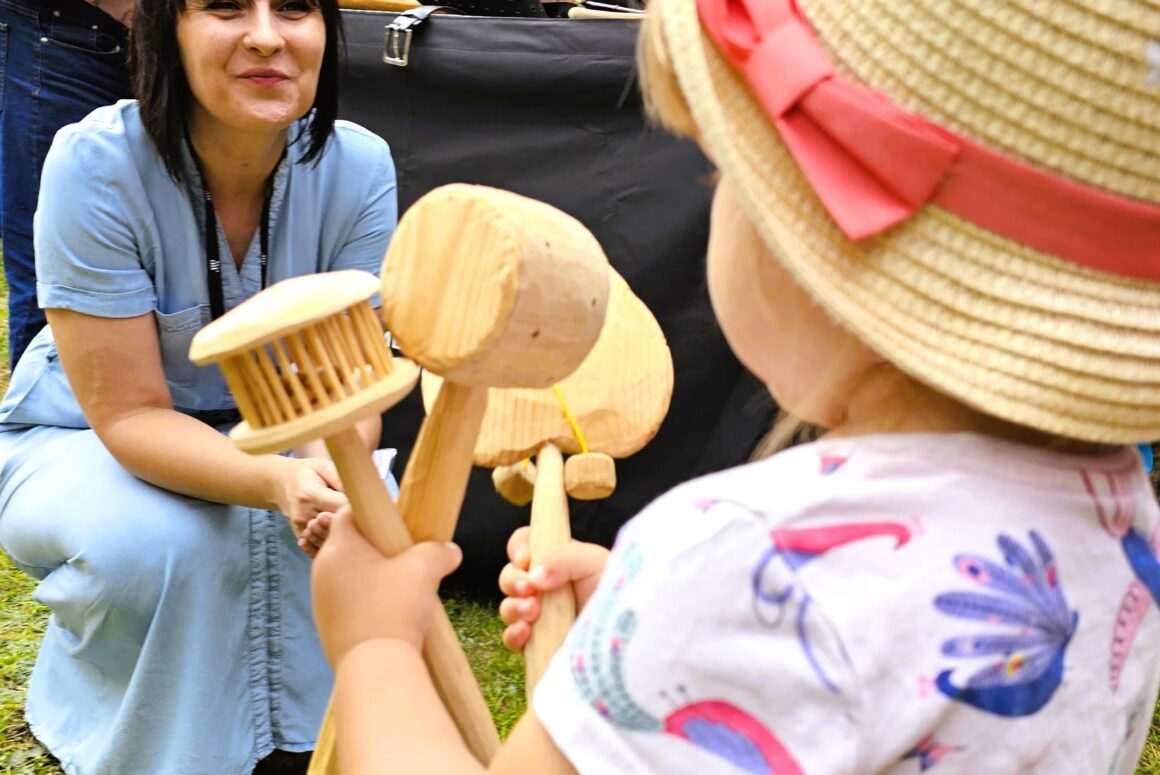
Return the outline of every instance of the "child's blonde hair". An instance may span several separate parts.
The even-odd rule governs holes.
[[[636,56],[645,110],[648,117],[678,135],[696,140],[698,134],[696,123],[688,104],[684,98],[671,63],[670,56],[662,31],[663,0],[650,0],[648,13],[642,24]]]

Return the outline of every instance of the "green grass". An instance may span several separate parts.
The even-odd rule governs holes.
[[[523,658],[505,649],[500,639],[502,627],[494,609],[463,600],[452,599],[445,602],[445,607],[456,630],[491,711],[500,735],[505,737],[526,710]]]
[[[14,568],[4,555],[0,553],[0,640],[3,644],[0,654],[0,772],[39,775],[60,772],[43,749],[32,737],[23,719],[22,709],[24,690],[43,628],[46,611],[31,599],[32,581]]]

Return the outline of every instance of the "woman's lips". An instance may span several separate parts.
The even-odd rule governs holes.
[[[262,87],[271,87],[276,86],[288,80],[281,76],[243,76],[243,79],[252,85]]]
[[[265,69],[253,69],[242,73],[239,77],[252,85],[262,87],[269,87],[276,86],[288,80],[288,75],[280,71]]]

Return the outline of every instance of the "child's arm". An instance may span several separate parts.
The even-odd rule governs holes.
[[[532,761],[537,775],[575,775],[576,771],[562,755],[533,713],[526,714],[510,735],[490,767],[485,770],[468,751],[435,692],[419,650],[403,641],[382,639],[365,641],[352,649],[337,669],[335,694],[338,749],[343,773],[350,775],[380,775],[384,773],[508,773],[524,775]]]
[[[344,774],[376,773],[481,773],[486,770],[471,756],[435,691],[420,652],[429,623],[439,580],[457,566],[462,555],[454,545],[423,543],[392,559],[384,558],[361,536],[346,507],[333,520],[329,536],[313,565],[314,612],[326,652],[336,672],[335,696],[338,752]],[[528,762],[535,762],[535,772],[547,775],[574,775],[574,771],[530,712],[512,733],[489,771],[526,774]]]
[[[530,557],[530,529],[522,526],[512,534],[507,546],[509,562],[501,571],[499,586],[505,597],[499,608],[500,617],[506,626],[503,636],[505,646],[514,651],[521,651],[530,637],[532,625],[540,616],[539,595],[570,585],[576,600],[577,610],[581,610],[596,589],[610,554],[609,549],[596,544],[572,541],[549,552],[537,568],[529,569]]]
[[[338,753],[342,771],[348,775],[379,775],[386,772],[484,773],[484,769],[469,753],[436,693],[419,650],[414,644],[395,639],[374,639],[364,641],[353,647],[336,666],[335,704]]]

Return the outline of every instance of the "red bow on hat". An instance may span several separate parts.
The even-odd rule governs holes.
[[[881,232],[911,217],[927,204],[936,205],[989,230],[1064,259],[1112,273],[1160,281],[1160,207],[1121,197],[1036,169],[988,149],[905,110],[881,94],[837,75],[829,58],[794,0],[696,0],[701,22],[720,54],[740,72],[829,214],[848,238],[855,241]]]

